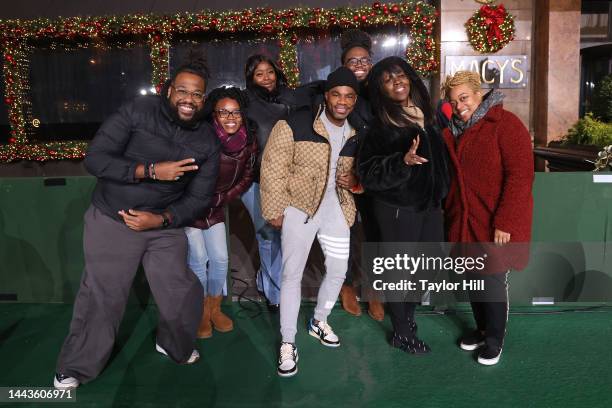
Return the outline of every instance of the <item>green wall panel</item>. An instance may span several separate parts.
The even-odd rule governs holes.
[[[612,300],[612,247],[610,243],[612,235],[612,184],[593,184],[591,173],[537,173],[534,188],[535,205],[534,212],[532,262],[524,272],[514,273],[511,278],[511,294],[513,298],[525,300],[534,296],[553,297],[557,300],[590,301]],[[77,289],[83,265],[82,244],[82,216],[89,204],[95,181],[94,177],[67,177],[64,185],[46,186],[44,178],[0,178],[0,295],[17,295],[18,302],[72,302]],[[146,284],[140,274],[135,293],[141,302],[146,296]]]

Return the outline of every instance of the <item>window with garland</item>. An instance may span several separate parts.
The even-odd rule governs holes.
[[[42,48],[34,48],[30,61],[30,88],[32,120],[38,120],[38,126],[28,125],[33,141],[44,142],[67,140],[90,140],[104,120],[122,104],[139,95],[155,94],[155,90],[151,86],[152,67],[149,48],[144,46],[135,46],[127,48],[79,48],[71,50]],[[277,39],[269,37],[253,38],[253,34],[237,35],[178,36],[170,46],[170,72],[182,62],[191,50],[198,50],[206,55],[211,75],[208,85],[208,91],[220,86],[245,86],[244,71],[247,57],[260,52],[277,61],[280,50]],[[301,84],[325,78],[334,69],[340,65],[340,30],[300,38],[297,44],[298,62]],[[372,37],[374,63],[390,55],[403,56],[410,37],[407,29],[400,27],[389,27],[369,32]],[[3,105],[4,124],[3,141],[7,141],[9,130],[6,109]]]
[[[38,120],[40,124],[36,127],[29,124],[33,141],[90,140],[104,120],[117,110],[120,105],[140,95],[154,94],[156,90],[151,88],[151,75],[152,67],[149,47],[134,46],[129,48],[82,48],[67,51],[63,49],[34,49],[30,61],[30,93],[32,104],[32,120]]]

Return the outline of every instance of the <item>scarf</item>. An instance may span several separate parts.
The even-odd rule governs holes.
[[[455,138],[461,136],[464,132],[475,124],[480,120],[485,117],[489,110],[493,107],[502,103],[505,96],[500,92],[496,90],[493,90],[486,94],[483,100],[474,112],[468,121],[464,122],[455,115],[453,115],[449,124],[449,129]]]
[[[404,111],[412,121],[416,123],[422,128],[424,128],[424,114],[421,109],[417,106],[411,103],[409,106],[404,106],[402,107]]]
[[[229,135],[224,129],[220,123],[215,119],[214,122],[215,133],[221,142],[223,149],[224,153],[234,154],[239,152],[246,146],[247,136],[247,132],[245,127],[243,124],[240,128],[236,133]]]

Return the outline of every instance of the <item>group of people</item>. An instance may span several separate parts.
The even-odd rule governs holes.
[[[415,70],[401,57],[387,57],[373,65],[370,37],[360,30],[350,30],[343,34],[341,64],[327,79],[289,90],[283,73],[269,56],[251,55],[245,66],[246,91],[233,87],[216,88],[205,97],[209,74],[204,59],[192,57],[174,71],[159,96],[143,96],[125,105],[104,122],[89,146],[84,165],[98,180],[84,223],[85,269],[75,303],[72,321],[57,362],[54,387],[63,389],[74,388],[97,377],[109,359],[136,271],[142,264],[159,312],[155,350],[180,364],[192,364],[200,358],[194,341],[234,329],[232,319],[221,311],[222,296],[227,290],[228,253],[224,206],[231,201],[241,198],[253,221],[260,257],[257,285],[271,311],[280,310],[280,343],[277,374],[286,378],[297,374],[298,350],[295,341],[300,304],[302,276],[312,244],[317,238],[325,258],[325,270],[313,315],[308,321],[307,332],[326,347],[340,347],[341,341],[327,320],[340,294],[345,311],[361,314],[352,283],[356,218],[360,218],[367,242],[494,242],[499,245],[530,240],[532,204],[533,160],[530,135],[517,116],[502,108],[503,95],[495,90],[485,93],[477,73],[462,71],[446,78],[441,92],[453,111],[446,124],[436,119],[429,92]],[[472,301],[476,329],[459,339],[461,349],[478,351],[478,362],[495,365],[501,356],[508,312],[506,269],[482,278],[506,296],[500,302]],[[390,345],[411,354],[428,354],[431,348],[417,336],[416,302],[408,299],[386,303],[393,327]],[[376,320],[384,319],[384,306],[376,295],[368,296],[368,313]]]

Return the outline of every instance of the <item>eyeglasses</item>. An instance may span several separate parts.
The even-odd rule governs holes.
[[[202,102],[204,99],[204,94],[198,91],[192,92],[186,90],[181,88],[178,89],[173,86],[171,86],[176,92],[177,95],[179,99],[186,99],[190,96],[192,100],[196,102]]]
[[[229,111],[224,109],[220,109],[215,111],[218,116],[219,117],[225,119],[229,118],[231,115],[234,119],[235,118],[241,117],[241,113],[243,113],[239,110]]]
[[[368,57],[364,57],[360,58],[351,58],[346,61],[346,64],[350,66],[365,65],[369,65],[372,63],[372,59]]]

